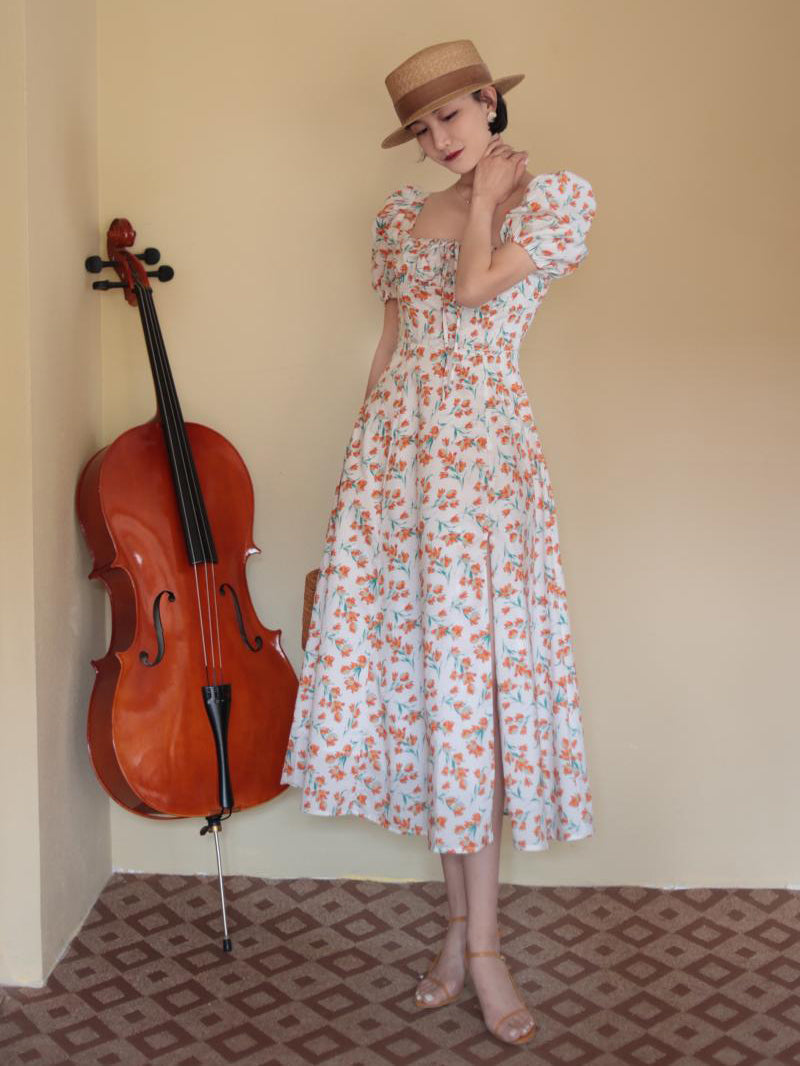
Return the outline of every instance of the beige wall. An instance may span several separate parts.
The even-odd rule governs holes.
[[[0,785],[4,810],[13,812],[0,820],[0,982],[32,983],[42,977],[40,853],[38,808],[33,576],[32,440],[30,394],[27,177],[25,90],[24,9],[20,2],[0,4],[0,127],[3,132],[3,164],[0,168],[0,231],[4,236],[0,268],[0,313],[4,384],[0,392],[0,474],[4,497],[2,550],[0,554],[0,672],[4,680],[1,703]]]
[[[80,543],[73,502],[76,474],[101,441],[101,380],[99,299],[87,282],[82,259],[97,247],[97,185],[95,5],[91,0],[75,0],[69,6],[49,0],[0,4],[0,70],[5,166],[2,170],[2,233],[9,236],[0,268],[3,332],[2,471],[4,527],[0,608],[0,662],[2,666],[2,866],[0,870],[0,982],[39,984],[84,919],[111,870],[108,802],[93,780],[85,743],[85,711],[92,680],[89,658],[101,652],[104,641],[103,599],[85,580],[91,561]]]
[[[31,308],[23,288],[11,305],[5,339],[17,340],[9,376],[32,403],[14,407],[6,428],[20,445],[19,498],[27,502],[10,527],[24,561],[35,521],[34,560],[8,575],[16,627],[2,648],[27,713],[13,725],[20,759],[8,772],[32,805],[69,794],[88,809],[100,791],[77,749],[91,677],[87,659],[104,647],[95,627],[103,593],[84,582],[87,561],[56,485],[70,480],[95,444],[152,415],[153,399],[138,317],[114,292],[90,302],[76,268],[115,215],[124,214],[177,272],[155,295],[186,417],[223,431],[243,453],[256,487],[255,539],[264,551],[248,565],[252,596],[265,624],[283,629],[283,644],[297,670],[303,576],[318,563],[346,441],[361,400],[382,315],[368,275],[369,224],[388,191],[407,181],[436,190],[448,177],[410,144],[384,152],[378,143],[396,122],[382,78],[403,57],[434,40],[474,38],[495,73],[528,73],[509,96],[509,143],[529,149],[532,172],[567,167],[591,179],[598,202],[590,255],[575,275],[554,285],[525,344],[522,365],[557,496],[597,824],[594,839],[532,855],[504,849],[501,877],[517,883],[771,885],[800,884],[800,842],[791,827],[800,732],[792,670],[798,597],[797,230],[798,148],[791,134],[798,87],[793,53],[800,15],[794,0],[726,0],[506,2],[492,11],[474,1],[396,4],[299,2],[288,7],[252,0],[146,0],[137,7],[101,0],[96,9],[99,204],[91,197],[93,24],[83,3],[77,25],[51,23],[51,44],[67,33],[78,56],[52,55],[67,80],[60,84],[43,64],[48,46],[40,3],[28,4],[41,84],[27,119],[20,119],[23,65],[3,66],[4,107],[11,121],[9,186],[13,204],[58,224],[58,279],[42,259],[44,229],[30,233],[11,208],[12,248],[31,257]],[[364,821],[303,816],[295,789],[270,804],[231,818],[222,837],[226,870],[269,876],[439,877],[441,865],[420,840],[396,836]],[[186,872],[213,870],[213,848],[197,835],[198,821],[156,824],[110,805],[113,868]],[[44,929],[60,910],[67,849],[49,832],[41,837]],[[94,338],[86,319],[102,303],[102,431],[98,430]],[[52,203],[42,169],[26,173],[25,121],[52,170]],[[40,725],[61,726],[48,753],[31,734],[30,712],[38,707]],[[54,665],[42,658],[62,615],[70,638]],[[49,365],[59,328],[77,379]],[[61,528],[62,569],[55,589],[48,518]],[[19,861],[36,866],[38,841],[26,838]],[[67,389],[67,419],[44,431]],[[41,291],[49,318],[39,323],[33,302]],[[1,269],[18,291],[20,280],[10,260]],[[103,855],[102,817],[97,817],[97,858]],[[6,9],[18,30],[23,6]],[[51,698],[73,707],[66,720]]]
[[[296,3],[276,21],[272,3],[172,1],[140,6],[135,23],[120,3],[99,5],[101,220],[124,210],[176,268],[175,280],[156,294],[186,415],[216,426],[240,447],[256,484],[256,540],[265,553],[250,563],[251,591],[265,623],[284,628],[284,644],[297,669],[303,574],[318,564],[336,480],[381,324],[381,306],[368,280],[369,225],[386,193],[405,181],[440,189],[448,177],[411,144],[384,152],[378,142],[396,123],[382,79],[392,66],[427,42],[472,36],[497,74],[526,71],[527,79],[509,94],[509,143],[528,148],[533,172],[568,167],[591,179],[599,203],[589,256],[576,275],[554,285],[524,346],[523,370],[557,493],[597,823],[595,839],[532,856],[504,849],[501,877],[518,882],[773,885],[800,883],[800,839],[790,831],[800,734],[791,669],[798,597],[797,401],[797,138],[793,138],[798,7],[791,2],[507,2],[490,11],[479,2],[378,4]],[[372,874],[437,878],[441,865],[420,840],[397,837],[369,823],[302,815],[296,789],[230,821],[224,833],[228,869],[272,876]],[[117,300],[103,301],[104,409],[107,436],[151,415],[152,401],[138,321]],[[113,808],[113,865],[141,870],[212,870],[212,853],[188,824],[151,825]]]

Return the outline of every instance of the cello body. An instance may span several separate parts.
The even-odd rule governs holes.
[[[239,453],[225,437],[207,426],[183,422],[151,296],[138,292],[160,410],[152,420],[127,430],[87,461],[76,489],[76,511],[95,565],[89,576],[104,581],[111,599],[112,631],[107,654],[92,663],[96,676],[89,707],[87,733],[90,758],[100,783],[116,802],[136,814],[154,818],[204,816],[248,808],[269,800],[288,787],[279,783],[297,689],[297,678],[280,645],[281,630],[262,627],[250,598],[246,575],[247,558],[260,550],[252,542],[254,498],[251,478]]]

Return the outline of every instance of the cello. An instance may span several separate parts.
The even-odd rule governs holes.
[[[96,675],[88,709],[87,738],[91,762],[102,787],[121,807],[149,819],[204,817],[215,844],[222,912],[224,950],[230,951],[219,843],[220,823],[234,812],[264,803],[288,788],[279,782],[299,681],[280,643],[281,630],[263,627],[250,600],[245,570],[249,556],[260,551],[252,541],[254,497],[251,478],[241,456],[225,437],[205,425],[184,422],[153,298],[150,277],[168,282],[174,273],[168,265],[146,271],[161,259],[157,248],[132,254],[136,233],[127,218],[113,220],[107,234],[108,260],[92,255],[84,263],[91,274],[113,266],[120,281],[94,281],[94,289],[121,288],[128,304],[138,307],[156,395],[156,414],[147,422],[129,429],[96,453],[83,467],[76,489],[76,512],[95,565],[88,577],[102,580],[111,599],[112,629],[107,654],[92,662]]]

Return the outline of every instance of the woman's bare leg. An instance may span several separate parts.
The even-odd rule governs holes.
[[[456,922],[448,925],[440,957],[435,966],[431,968],[430,974],[443,984],[445,989],[425,976],[418,985],[416,994],[424,1003],[433,1005],[447,999],[463,986],[465,975],[465,950],[467,930],[467,922]],[[464,876],[464,855],[456,853],[442,853],[441,858],[448,902],[449,917],[464,916],[467,912]]]

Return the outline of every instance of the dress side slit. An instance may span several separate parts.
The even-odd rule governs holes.
[[[487,576],[491,667],[492,689],[492,711],[494,746],[494,777],[492,810],[499,781],[502,794],[502,805],[505,809],[505,796],[501,728],[499,720],[499,695],[497,681],[494,620],[494,594],[492,580],[492,548],[491,533],[487,538],[487,547],[485,557]]]

